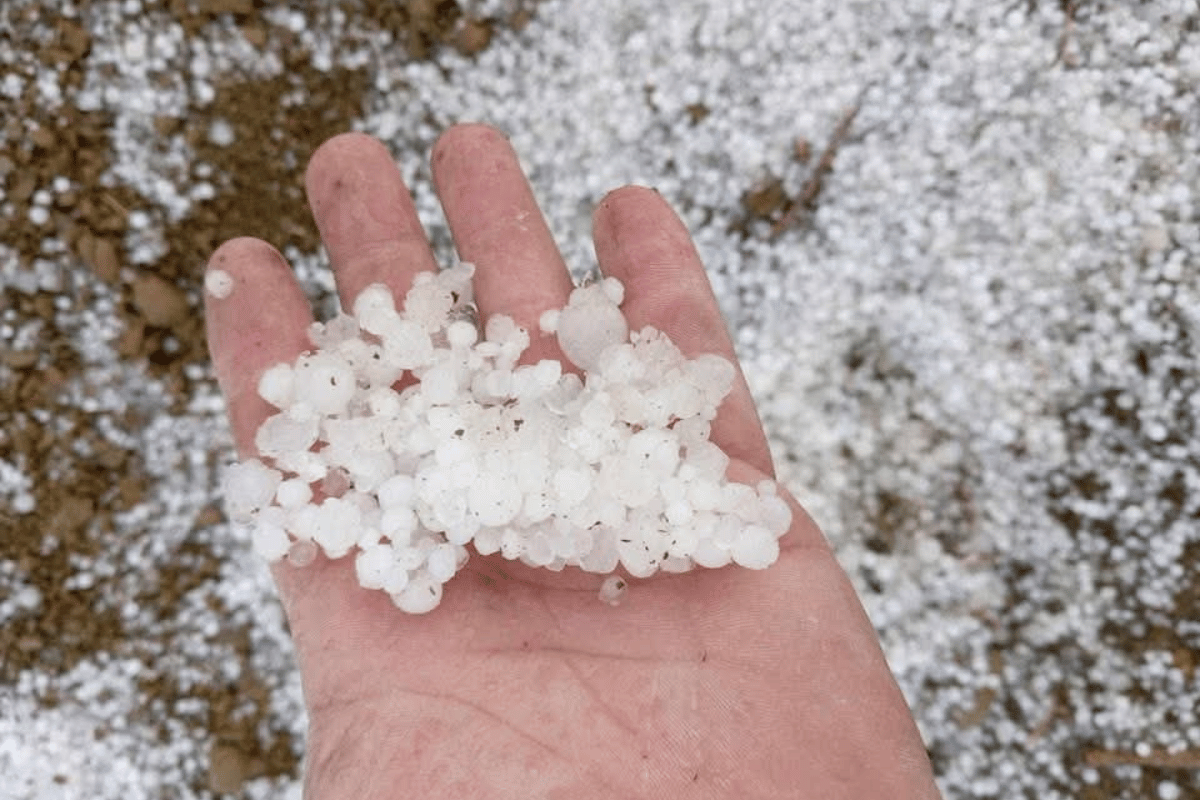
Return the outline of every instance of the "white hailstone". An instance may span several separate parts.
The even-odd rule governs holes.
[[[250,513],[269,504],[278,486],[282,480],[282,473],[270,468],[257,459],[249,459],[243,462],[230,466],[226,472],[224,482],[224,493],[228,514],[234,520],[246,519]]]
[[[30,492],[22,491],[13,496],[11,503],[12,510],[16,513],[22,515],[30,513],[36,509],[36,499]]]
[[[295,473],[297,477],[308,483],[322,480],[328,472],[329,466],[322,454],[310,451],[291,453],[280,456],[275,459],[275,465],[280,469],[291,473]]]
[[[599,574],[612,573],[619,565],[619,555],[616,545],[616,539],[612,529],[608,529],[599,536],[595,536],[591,548],[579,558],[579,566],[586,571]]]
[[[253,530],[252,537],[253,548],[258,555],[268,561],[276,561],[287,555],[291,546],[291,542],[284,528],[267,520],[260,519]]]
[[[557,340],[562,351],[572,363],[584,370],[590,370],[598,366],[601,353],[608,347],[624,343],[629,332],[627,323],[618,306],[603,289],[603,284],[594,284],[578,288],[571,293],[568,304],[559,314],[556,326]]]
[[[431,404],[448,404],[453,402],[457,399],[460,388],[457,365],[451,362],[442,362],[433,366],[421,375],[421,381],[422,391]]]
[[[552,485],[555,493],[559,499],[558,510],[562,513],[579,505],[589,493],[592,486],[592,474],[590,470],[574,469],[561,469],[554,473],[552,480]]]
[[[360,584],[366,589],[382,589],[389,573],[395,565],[393,550],[390,545],[381,544],[369,547],[362,548],[356,557],[355,562],[356,574]]]
[[[388,420],[396,417],[400,414],[402,406],[399,393],[388,386],[376,386],[367,393],[366,400],[369,413],[380,420]]]
[[[777,537],[783,536],[791,527],[793,516],[790,506],[778,495],[773,494],[759,498],[760,512],[760,518],[763,524],[771,533]]]
[[[279,413],[267,418],[256,431],[255,444],[260,454],[271,457],[307,451],[316,442],[319,426],[317,419],[298,420],[285,413]]]
[[[466,349],[475,344],[478,338],[478,331],[475,325],[463,320],[459,320],[450,324],[446,330],[446,338],[452,349]]]
[[[646,544],[640,537],[635,535],[627,538],[618,538],[616,546],[621,564],[630,575],[639,578],[645,578],[651,576],[657,569],[657,561],[655,555],[651,553]]]
[[[352,503],[337,497],[329,497],[319,507],[312,534],[312,538],[325,552],[329,558],[339,558],[349,552],[357,540],[361,524],[361,511]]]
[[[397,366],[405,370],[411,370],[430,364],[434,357],[434,350],[431,338],[425,328],[411,319],[400,319],[382,335],[384,356]]]
[[[616,306],[620,306],[624,302],[625,292],[624,286],[619,279],[611,277],[605,277],[599,284],[601,290],[610,303]]]
[[[611,278],[574,291],[567,308],[543,314],[539,326],[556,334],[565,353],[584,373],[565,372],[557,360],[518,364],[531,338],[510,316],[492,315],[482,333],[469,321],[472,266],[416,275],[403,308],[397,309],[390,290],[379,283],[364,290],[352,305],[355,313],[310,326],[314,351],[263,372],[258,394],[281,410],[260,425],[255,444],[276,469],[252,459],[229,471],[225,490],[232,516],[250,522],[256,551],[301,566],[322,552],[331,559],[355,553],[355,571],[362,586],[384,591],[407,613],[425,613],[440,603],[443,586],[466,564],[468,549],[556,571],[570,565],[608,577],[602,596],[611,602],[621,595],[614,571],[622,565],[634,577],[729,564],[762,569],[778,557],[778,539],[791,524],[791,510],[770,480],[753,487],[730,484],[725,478],[728,456],[708,440],[710,423],[737,372],[718,355],[688,359],[665,335],[649,327],[631,334],[618,308],[625,290]],[[392,386],[409,369],[420,379],[399,393]]]
[[[482,527],[475,535],[472,542],[477,553],[483,556],[491,555],[500,551],[501,537],[504,529],[492,527]]]
[[[559,309],[551,309],[542,313],[539,317],[539,329],[543,332],[549,334],[553,334],[557,332],[560,313]]]
[[[525,539],[519,531],[513,528],[505,528],[500,538],[500,552],[503,557],[508,560],[515,560],[520,558],[525,546]]]
[[[407,541],[412,534],[417,528],[418,521],[415,512],[409,508],[399,507],[384,510],[381,515],[379,523],[380,531],[392,541]]]
[[[291,478],[281,482],[276,491],[275,500],[281,508],[295,508],[307,504],[312,498],[312,490],[308,483],[299,478]]]
[[[380,507],[385,510],[400,509],[411,510],[415,495],[415,483],[411,475],[401,474],[396,474],[383,481],[377,488],[376,493]]]
[[[733,540],[730,547],[730,554],[736,564],[752,569],[764,569],[774,563],[779,558],[779,543],[770,530],[760,525],[747,525],[741,530],[741,535]]]
[[[707,568],[720,568],[730,563],[732,559],[730,551],[718,545],[711,538],[699,539],[692,557],[697,565]]]
[[[544,567],[552,563],[555,558],[554,549],[549,539],[540,533],[536,533],[527,539],[520,559],[529,566]]]
[[[501,474],[478,480],[468,488],[468,498],[471,511],[482,526],[503,526],[513,521],[522,508],[522,497],[517,487],[517,482],[512,476]]]
[[[363,330],[378,335],[384,334],[399,317],[391,291],[386,285],[379,283],[370,285],[361,291],[353,303],[354,316]]]
[[[442,597],[442,584],[424,574],[419,574],[407,583],[403,590],[392,594],[392,599],[399,609],[410,614],[421,614],[430,612],[439,605]]]
[[[455,546],[449,543],[445,543],[436,546],[427,559],[426,568],[430,576],[434,580],[444,584],[452,578],[456,572],[458,567]]]
[[[204,279],[204,286],[208,294],[217,299],[223,299],[227,298],[231,295],[234,284],[232,276],[226,271],[218,269],[211,269],[206,272]]]
[[[355,377],[345,360],[330,353],[317,352],[300,356],[294,370],[294,390],[297,397],[301,397],[320,413],[328,415],[339,415],[345,412],[347,406],[356,389]]]
[[[294,391],[294,376],[292,366],[285,363],[281,363],[268,368],[263,373],[259,380],[257,389],[259,394],[264,400],[277,408],[286,408],[291,404]]]
[[[602,583],[599,592],[599,599],[604,602],[614,606],[618,605],[628,589],[628,583],[622,578],[618,576],[609,576]]]

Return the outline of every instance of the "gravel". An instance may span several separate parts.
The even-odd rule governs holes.
[[[487,120],[510,134],[569,261],[581,275],[591,269],[590,209],[606,190],[631,181],[657,186],[692,228],[743,357],[783,479],[822,524],[859,589],[927,742],[946,797],[1200,798],[1200,447],[1196,446],[1200,149],[1200,12],[1190,0],[968,3],[948,0],[658,3],[647,0],[254,3],[249,0],[134,0],[63,3],[8,0],[0,16],[0,625],[0,798],[298,797],[305,722],[290,647],[268,575],[220,514],[216,487],[233,453],[198,320],[205,256],[221,239],[248,232],[283,247],[315,302],[329,310],[332,290],[300,192],[303,162],[325,136],[352,127],[380,136],[393,148],[440,254],[452,252],[425,164],[436,133],[456,120]]]

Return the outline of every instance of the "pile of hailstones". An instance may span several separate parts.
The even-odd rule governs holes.
[[[539,323],[583,376],[552,360],[520,365],[530,335],[503,314],[489,317],[481,340],[470,300],[473,267],[464,263],[437,273],[420,273],[398,312],[389,289],[375,284],[358,295],[350,314],[311,326],[313,350],[263,373],[257,391],[279,411],[264,421],[254,439],[261,458],[235,464],[226,473],[225,496],[231,519],[251,526],[254,548],[265,558],[304,566],[320,551],[333,560],[357,551],[354,564],[362,587],[385,590],[406,613],[425,613],[440,604],[443,586],[468,560],[468,543],[482,556],[495,555],[555,571],[570,566],[607,576],[600,597],[615,603],[626,582],[613,574],[620,565],[631,577],[735,564],[754,569],[767,568],[779,555],[778,539],[790,527],[791,511],[770,480],[753,487],[725,480],[728,456],[709,440],[710,423],[734,379],[733,365],[715,354],[688,360],[664,334],[650,327],[631,333],[619,308],[625,290],[612,277],[574,289],[565,308],[544,314]]]

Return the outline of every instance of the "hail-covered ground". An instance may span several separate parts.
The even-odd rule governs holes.
[[[947,798],[1200,798],[1200,406],[1196,370],[1200,331],[1200,10],[1193,1],[1087,2],[611,0],[270,1],[242,0],[6,0],[0,12],[0,791],[0,798],[296,797],[305,723],[287,633],[266,572],[221,514],[217,488],[232,445],[203,343],[199,306],[204,258],[221,239],[247,233],[271,239],[294,261],[316,304],[329,311],[332,287],[299,191],[305,159],[325,136],[353,127],[380,136],[394,151],[441,255],[452,253],[429,181],[427,154],[438,132],[455,121],[488,121],[510,134],[568,260],[581,274],[591,267],[590,210],[607,190],[632,181],[656,186],[684,215],[709,269],[765,421],[781,477],[820,522],[859,589],[923,733]]]

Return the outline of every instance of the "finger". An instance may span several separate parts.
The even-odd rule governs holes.
[[[391,288],[398,304],[402,302],[415,274],[424,270],[436,270],[437,266],[408,190],[389,152],[379,141],[359,132],[336,136],[324,143],[312,156],[305,177],[308,199],[331,262],[343,308],[351,311],[354,300],[365,287],[374,283],[384,283]]]
[[[721,406],[712,426],[712,437],[731,457],[743,460],[769,476],[775,473],[763,428],[707,276],[686,227],[656,191],[641,187],[624,187],[608,194],[596,209],[593,222],[595,246],[601,270],[626,285],[624,311],[632,330],[651,325],[665,332],[689,357],[711,352],[729,359],[737,367],[733,389]]]
[[[243,458],[257,456],[254,440],[257,429],[276,409],[257,394],[259,376],[269,367],[282,362],[293,362],[299,354],[311,346],[306,330],[312,319],[309,304],[284,258],[270,245],[254,238],[240,238],[224,243],[211,257],[207,269],[224,271],[232,281],[232,291],[223,299],[205,291],[205,303],[209,348],[226,403],[239,453]],[[343,579],[334,563],[321,559],[301,570],[281,561],[272,570],[297,641],[310,639],[315,629],[314,621],[343,606],[327,599],[336,596],[322,591],[325,586]]]
[[[313,319],[308,301],[284,258],[269,244],[254,238],[237,238],[224,243],[212,256],[207,267],[208,272],[219,270],[227,274],[233,286],[227,297],[219,298],[209,291],[204,292],[208,343],[218,379],[224,395],[237,447],[243,457],[255,455],[254,436],[261,423],[277,410],[259,396],[257,388],[260,375],[269,367],[282,362],[293,362],[297,355],[310,347],[306,329]]]
[[[513,150],[501,133],[485,125],[457,125],[444,133],[435,146],[432,160],[434,181],[461,259],[476,264],[475,299],[484,318],[497,312],[509,315],[530,332],[532,343],[527,359],[560,358],[552,337],[539,335],[538,320],[543,311],[564,306],[572,288],[572,281]]]

